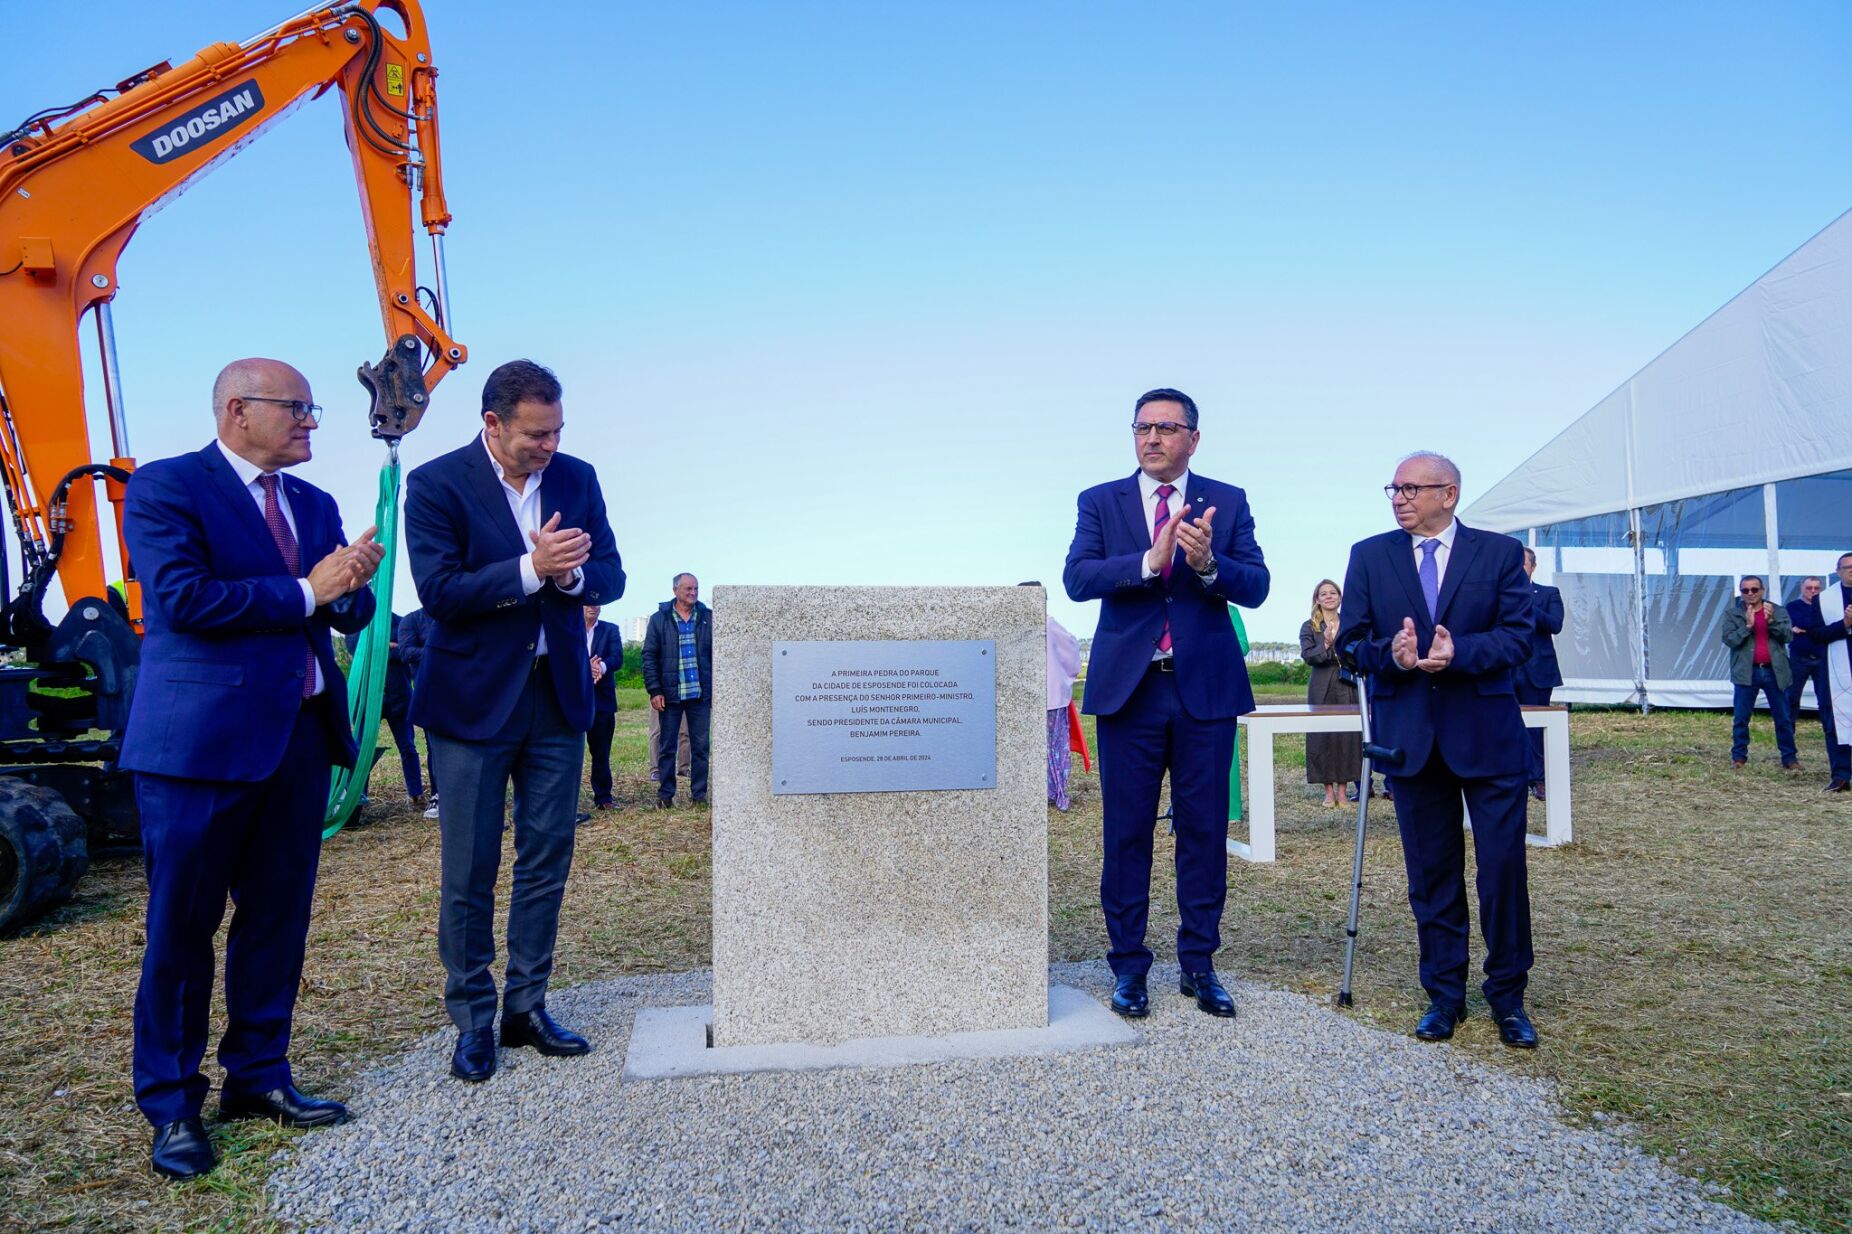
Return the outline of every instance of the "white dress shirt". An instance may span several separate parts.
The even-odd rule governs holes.
[[[264,514],[266,501],[265,492],[259,481],[261,476],[280,474],[276,472],[265,472],[258,466],[235,453],[221,440],[216,443],[237,476],[257,505],[260,517]],[[300,542],[297,527],[285,488],[279,479],[276,489],[279,507],[292,536]],[[303,593],[305,602],[305,617],[313,614],[317,607],[312,586],[305,577],[297,580]],[[314,564],[298,558],[305,573]]]
[[[480,438],[497,479],[503,489],[516,523],[524,538],[531,542],[531,535],[539,532],[543,524],[540,495],[544,471],[528,473],[522,488],[517,490],[507,480],[505,470],[488,446],[485,432]],[[534,564],[534,555],[531,551],[521,557],[519,566],[524,595],[533,595],[544,584]],[[575,569],[572,585],[562,589],[567,595],[578,595],[583,589],[583,573]],[[544,624],[536,642],[536,658],[549,654]]]
[[[1438,582],[1443,584],[1458,526],[1457,520],[1451,522],[1435,537],[1429,537],[1415,533],[1410,533],[1417,576],[1419,576],[1423,553],[1420,546],[1426,539],[1435,538],[1441,541],[1434,554]]]
[[[266,502],[265,490],[258,480],[265,475],[280,475],[276,472],[266,472],[260,467],[232,451],[221,439],[216,444],[240,481],[256,503],[260,517],[264,517]],[[278,505],[292,536],[298,540],[299,563],[305,574],[314,564],[302,559],[300,552],[300,539],[286,490],[280,477],[276,487]],[[305,576],[297,580],[304,597],[304,617],[312,616],[317,607],[313,587]],[[326,689],[323,674],[318,670],[314,690],[316,696]]]

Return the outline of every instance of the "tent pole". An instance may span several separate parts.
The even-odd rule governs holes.
[[[1766,543],[1768,562],[1767,596],[1773,601],[1779,603],[1783,592],[1779,546],[1779,534],[1776,486],[1772,482],[1762,485],[1763,491]]]
[[[1642,715],[1650,715],[1650,707],[1646,683],[1650,675],[1648,660],[1649,649],[1646,633],[1646,622],[1644,550],[1640,512],[1636,507],[1629,510],[1629,537],[1633,544],[1634,570],[1633,602],[1635,606],[1634,619],[1637,642],[1636,667],[1636,687]]]

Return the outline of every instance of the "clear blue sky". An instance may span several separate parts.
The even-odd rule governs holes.
[[[1852,204],[1852,133],[1846,122],[1852,11],[1839,4],[1441,5],[510,4],[429,0],[453,224],[449,256],[456,328],[473,353],[404,450],[416,464],[473,433],[481,379],[496,362],[527,354],[556,368],[566,386],[566,448],[598,465],[631,584],[615,620],[652,610],[682,568],[715,583],[1049,584],[1053,614],[1085,636],[1096,616],[1059,593],[1078,489],[1132,471],[1129,412],[1140,390],[1170,384],[1192,393],[1204,412],[1198,471],[1248,488],[1275,595],[1248,623],[1256,638],[1293,639],[1320,576],[1341,574],[1349,542],[1391,525],[1379,488],[1407,450],[1442,448],[1463,465],[1469,502],[1691,326]],[[384,348],[335,98],[304,107],[144,225],[124,256],[116,314],[134,446],[143,460],[198,447],[210,437],[208,386],[227,358],[264,353],[296,362],[331,412],[303,474],[339,497],[351,532],[369,521],[378,459],[352,369]],[[288,3],[95,1],[10,7],[6,122],[211,42],[244,38],[288,14]]]

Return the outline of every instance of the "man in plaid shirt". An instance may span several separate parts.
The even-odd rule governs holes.
[[[684,572],[673,579],[674,600],[662,603],[649,622],[644,643],[642,662],[645,685],[665,736],[658,757],[658,807],[667,809],[673,805],[676,779],[676,742],[665,735],[677,733],[686,718],[691,754],[689,786],[692,803],[702,805],[707,799],[709,732],[712,692],[711,609],[698,601],[698,579]]]

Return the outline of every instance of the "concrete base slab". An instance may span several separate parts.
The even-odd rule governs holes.
[[[707,1043],[713,1008],[706,1005],[639,1009],[631,1032],[623,1075],[624,1080],[662,1079],[697,1075],[899,1066],[963,1059],[1040,1056],[1137,1042],[1139,1034],[1096,999],[1072,987],[1056,985],[1049,988],[1049,1025],[1045,1028],[986,1030],[930,1036],[904,1036],[854,1039],[830,1046],[795,1043],[710,1047]]]

